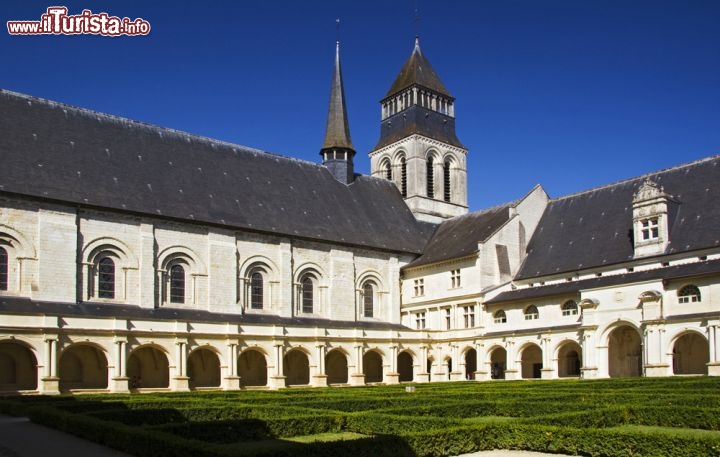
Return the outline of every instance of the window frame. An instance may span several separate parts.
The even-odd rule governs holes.
[[[639,224],[640,233],[641,237],[641,242],[650,242],[655,241],[660,239],[660,229],[659,231],[660,223],[660,218],[656,216],[640,219]]]
[[[421,297],[425,295],[424,284],[424,278],[417,278],[419,279],[414,279],[414,296],[417,297]]]
[[[503,310],[501,309],[496,311],[493,315],[493,319],[495,324],[503,324],[507,323],[507,313]]]
[[[315,277],[312,273],[304,273],[300,279],[300,292],[299,296],[300,300],[300,312],[303,314],[313,314],[315,311],[315,303],[316,295],[315,291],[317,279]]]
[[[524,311],[524,320],[528,321],[533,320],[538,320],[539,318],[539,311],[536,305],[531,305],[527,307],[526,307]]]
[[[562,316],[574,316],[579,314],[579,308],[577,304],[574,300],[567,300],[562,304],[561,308]]]
[[[111,255],[105,254],[101,254],[97,259],[95,266],[96,270],[96,280],[97,282],[96,297],[100,299],[109,300],[113,300],[116,298],[117,278],[117,271],[116,262]]]
[[[457,269],[451,270],[450,275],[451,273],[451,288],[453,289],[460,288],[461,286],[461,269]]]
[[[687,284],[680,288],[677,293],[678,299],[678,303],[683,304],[700,303],[702,300],[702,295],[700,291],[699,287],[693,284]],[[689,290],[696,292],[697,293],[688,293]]]
[[[463,315],[465,328],[475,328],[475,305],[467,305],[463,307]]]
[[[9,262],[10,256],[5,246],[0,246],[0,291],[5,292],[9,290]]]
[[[425,310],[424,311],[414,313],[415,315],[416,330],[422,330],[426,329],[426,314]]]
[[[375,298],[376,290],[377,286],[375,282],[371,280],[363,282],[362,292],[363,304],[363,311],[362,316],[366,318],[374,318]]]
[[[168,267],[168,290],[167,303],[172,304],[185,304],[187,297],[187,265],[181,262],[173,262]],[[182,276],[180,277],[177,273],[178,271],[182,271]]]
[[[265,289],[264,285],[265,281],[265,276],[263,271],[259,269],[255,269],[250,272],[249,289],[249,293],[250,299],[249,308],[253,310],[262,310],[265,306]]]

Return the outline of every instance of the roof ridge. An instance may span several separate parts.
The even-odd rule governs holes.
[[[0,94],[6,94],[19,98],[65,109],[70,109],[80,114],[88,116],[102,117],[110,121],[127,123],[134,126],[146,128],[159,132],[166,132],[181,137],[194,139],[204,143],[217,145],[231,148],[235,153],[237,148],[245,152],[260,154],[265,154],[273,157],[315,166],[320,168],[323,165],[317,163],[247,146],[216,139],[202,135],[196,134],[137,120],[92,109],[22,93],[6,89],[0,88]]]
[[[716,154],[711,156],[684,163],[645,173],[634,177],[623,179],[610,183],[587,189],[559,197],[551,198],[549,202],[555,202],[574,197],[624,184],[638,180],[647,179],[655,175],[696,165],[705,162],[720,159],[720,154]]]

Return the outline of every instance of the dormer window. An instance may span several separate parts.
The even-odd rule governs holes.
[[[633,228],[634,254],[635,258],[664,254],[669,242],[668,219],[668,205],[669,197],[659,185],[647,178],[639,187],[633,198]]]
[[[640,220],[641,228],[641,237],[642,241],[654,240],[659,238],[659,230],[658,217],[651,218]]]

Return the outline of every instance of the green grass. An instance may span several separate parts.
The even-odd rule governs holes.
[[[378,456],[448,456],[485,449],[514,449],[596,456],[653,456],[720,455],[720,379],[707,377],[435,383],[416,385],[415,393],[406,393],[404,385],[320,389],[296,388],[278,391],[234,391],[105,395],[14,397],[0,398],[0,412],[28,415],[33,420],[140,456],[176,456],[193,455],[198,457],[327,455]]]

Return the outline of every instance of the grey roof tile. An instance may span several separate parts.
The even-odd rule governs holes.
[[[634,194],[645,179],[649,179],[664,187],[664,191],[672,197],[669,206],[669,245],[665,254],[673,254],[709,248],[720,247],[720,156],[713,157],[568,196],[551,200],[528,246],[528,256],[515,278],[522,280],[632,261],[634,254],[632,236],[632,202]]]
[[[394,185],[383,179],[359,176],[349,185],[338,182],[324,166],[244,147],[6,91],[0,91],[0,154],[4,162],[0,170],[0,191],[91,207],[130,212],[239,229],[244,229],[406,253],[420,253],[427,239],[427,230],[418,224]]]

